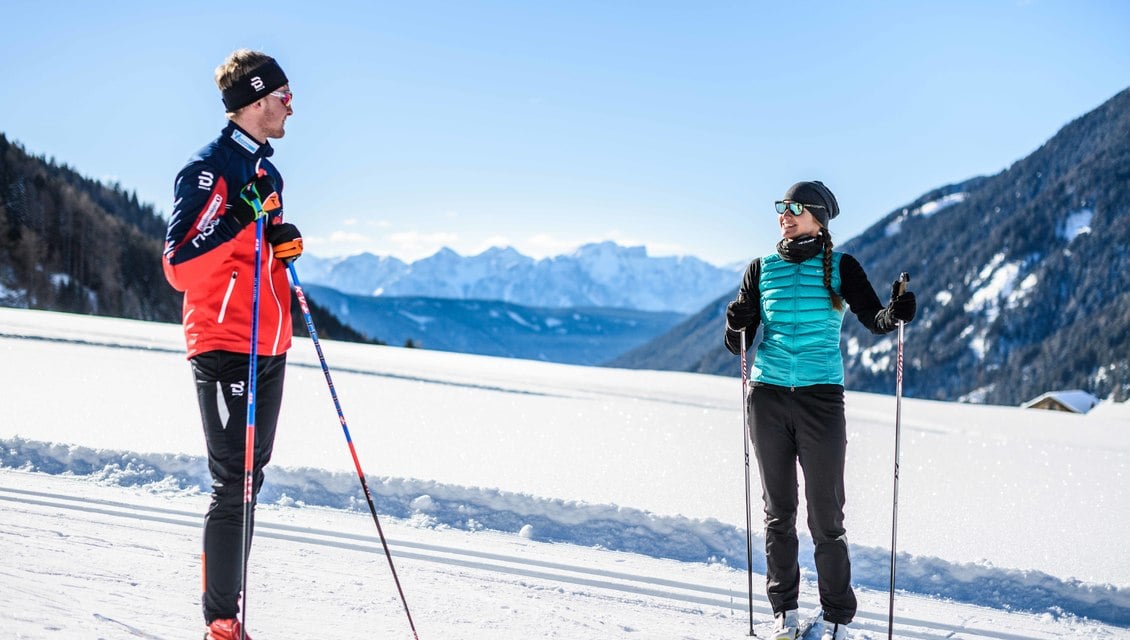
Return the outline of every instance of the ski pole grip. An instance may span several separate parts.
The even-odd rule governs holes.
[[[909,272],[902,272],[897,280],[895,289],[896,293],[896,297],[900,297],[905,293],[907,285],[910,280]]]

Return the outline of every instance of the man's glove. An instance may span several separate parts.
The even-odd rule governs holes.
[[[733,331],[740,331],[749,327],[755,323],[759,318],[759,311],[756,306],[739,293],[737,299],[729,302],[726,308],[726,318],[727,328]]]
[[[269,224],[266,231],[267,242],[272,246],[274,257],[288,264],[301,255],[303,251],[303,241],[300,233],[295,225],[288,223]]]
[[[239,198],[232,201],[231,212],[244,227],[260,217],[268,214],[280,208],[281,204],[273,178],[265,172],[261,174],[249,182],[240,189]]]
[[[904,290],[900,295],[899,291],[905,283],[901,283],[896,281],[893,285],[891,298],[887,308],[888,315],[891,319],[908,323],[912,321],[916,314],[916,298],[914,292]]]

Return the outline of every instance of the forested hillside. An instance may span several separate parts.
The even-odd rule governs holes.
[[[836,248],[858,257],[884,301],[889,294],[891,281],[902,271],[910,271],[920,313],[907,330],[905,392],[913,397],[1016,405],[1051,390],[1082,389],[1102,398],[1130,398],[1130,90],[1125,90],[1093,111],[1068,124],[1038,150],[996,175],[971,179],[936,189],[888,214],[863,233]],[[610,363],[619,366],[672,369],[738,375],[739,367],[721,345],[725,303],[732,292],[666,335]],[[872,336],[849,316],[844,323],[846,382],[848,389],[892,393],[894,339]]]
[[[174,322],[179,320],[180,296],[165,283],[159,260],[165,223],[149,204],[139,203],[135,194],[82,176],[64,164],[32,156],[0,134],[0,305]]]
[[[167,322],[180,322],[181,295],[169,286],[162,273],[161,256],[167,221],[150,204],[139,202],[136,195],[118,184],[109,185],[83,176],[73,169],[48,158],[32,155],[0,132],[0,306],[39,309]],[[321,337],[375,343],[363,337],[311,302],[311,312]],[[296,312],[295,335],[305,335],[308,329]]]

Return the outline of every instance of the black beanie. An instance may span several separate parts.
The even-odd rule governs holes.
[[[829,189],[820,181],[803,181],[795,184],[786,191],[783,200],[797,202],[808,205],[816,205],[823,208],[810,208],[809,210],[818,220],[826,228],[830,219],[836,217],[839,213],[839,207],[835,197]]]

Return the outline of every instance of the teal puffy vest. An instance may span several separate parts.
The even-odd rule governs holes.
[[[823,253],[800,263],[788,262],[775,253],[762,258],[759,284],[763,337],[755,356],[751,376],[754,381],[785,387],[800,387],[821,384],[843,384],[843,362],[840,347],[841,329],[844,311],[834,309],[829,293],[823,282]],[[839,295],[841,288],[840,263],[842,253],[832,252],[832,287]]]

